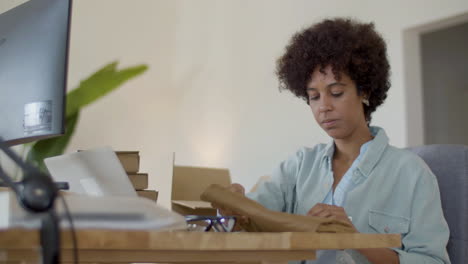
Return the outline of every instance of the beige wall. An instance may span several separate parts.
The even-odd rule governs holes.
[[[71,47],[69,89],[75,87],[79,81],[104,64],[118,58],[124,66],[146,62],[150,67],[149,71],[85,110],[69,150],[109,145],[116,149],[139,149],[142,155],[142,170],[150,173],[150,186],[160,190],[161,204],[169,205],[172,153],[176,152],[176,163],[189,165],[225,167],[230,168],[234,180],[250,188],[259,176],[269,173],[276,164],[300,147],[328,141],[327,137],[315,124],[307,105],[286,93],[279,93],[274,73],[274,63],[292,34],[299,29],[327,16],[352,16],[365,21],[373,21],[386,40],[392,68],[392,86],[386,104],[375,113],[373,123],[386,129],[394,145],[405,146],[407,141],[406,134],[405,92],[403,83],[403,58],[402,35],[404,29],[448,17],[468,11],[468,0],[363,1],[255,0],[163,0],[75,0]],[[20,1],[2,0],[0,6],[1,11]]]

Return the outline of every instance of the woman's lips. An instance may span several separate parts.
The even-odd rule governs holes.
[[[330,128],[336,125],[336,124],[338,120],[336,119],[329,119],[331,120],[326,120],[322,122],[322,125],[326,128]]]

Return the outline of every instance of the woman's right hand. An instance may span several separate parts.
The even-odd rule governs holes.
[[[241,215],[238,213],[229,209],[216,204],[211,204],[214,208],[218,209],[218,213],[225,216],[236,216],[237,221],[233,231],[239,231],[241,230],[241,226],[247,224],[248,222],[248,217],[246,216]],[[245,195],[245,188],[241,185],[237,183],[232,183],[228,188],[229,191],[243,195]]]
[[[227,216],[232,215],[237,215],[239,214],[227,208],[222,207],[224,206],[218,205],[213,203],[212,206],[217,209],[218,209],[219,214]],[[242,194],[240,195],[245,195],[245,188],[241,185],[237,183],[232,183],[228,188],[228,190],[232,192]]]

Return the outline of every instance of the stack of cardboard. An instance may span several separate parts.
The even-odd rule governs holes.
[[[117,151],[116,154],[128,176],[131,182],[137,193],[140,197],[144,197],[152,200],[156,202],[158,196],[158,192],[154,190],[148,190],[148,174],[139,172],[140,162],[140,156],[138,151]]]

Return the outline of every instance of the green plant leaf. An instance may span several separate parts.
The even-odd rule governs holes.
[[[102,68],[85,80],[81,81],[79,86],[67,94],[66,114],[65,117],[66,124],[65,135],[58,137],[42,140],[32,143],[32,146],[26,158],[27,162],[34,164],[39,167],[42,171],[47,171],[43,160],[46,158],[63,154],[70,141],[71,138],[75,131],[76,126],[81,108],[86,106],[109,93],[125,82],[145,72],[149,68],[145,65],[139,65],[132,67],[125,68],[121,70],[117,70],[117,66],[118,62],[112,62]]]
[[[118,62],[112,62],[99,70],[87,79],[82,81],[79,86],[79,87],[71,91],[67,95],[67,99],[66,116],[70,116],[76,113],[83,107],[93,102],[99,98],[107,94],[128,80],[144,72],[149,68],[145,65],[140,65],[119,70],[117,70],[117,66]]]
[[[65,134],[62,136],[41,140],[34,143],[27,155],[26,160],[28,163],[36,165],[41,171],[47,171],[44,163],[44,159],[50,157],[59,155],[63,153],[69,142],[75,130],[77,122],[79,118],[79,112],[66,118]]]

